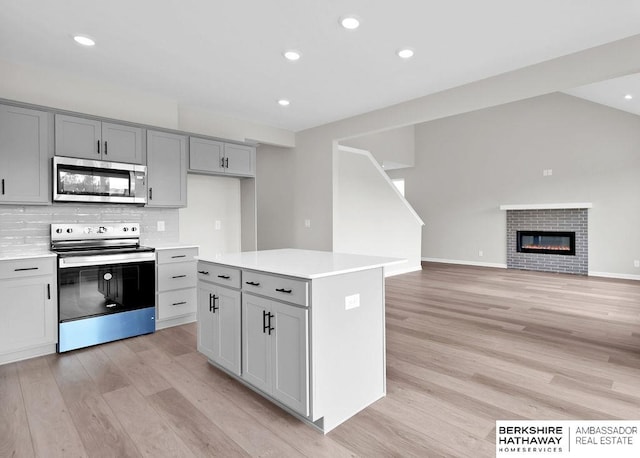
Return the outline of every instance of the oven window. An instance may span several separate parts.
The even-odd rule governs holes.
[[[130,175],[129,171],[97,169],[82,167],[59,165],[57,175],[58,194],[83,195],[108,196],[122,196],[127,197],[131,195],[130,188]]]
[[[155,261],[144,261],[146,262],[68,268],[58,269],[59,297],[59,320],[63,322],[83,318],[121,312],[155,306]]]

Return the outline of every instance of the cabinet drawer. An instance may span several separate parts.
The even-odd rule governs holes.
[[[249,271],[243,271],[242,276],[243,281],[242,286],[243,290],[245,291],[304,306],[308,306],[308,282],[303,280],[260,273]]]
[[[160,320],[195,313],[197,308],[197,294],[195,288],[159,293],[158,298],[158,315],[157,319]]]
[[[158,291],[165,291],[183,288],[191,288],[195,287],[197,282],[196,271],[196,262],[175,262],[177,263],[161,264],[158,265],[158,283],[157,287]]]
[[[217,283],[226,286],[236,288],[240,288],[241,273],[239,269],[219,265],[205,262],[200,262],[198,265],[198,279],[209,282]]]
[[[17,259],[0,262],[0,279],[19,278],[34,276],[47,275],[53,274],[55,267],[55,258],[51,257],[39,258]]]
[[[180,248],[176,249],[157,250],[157,258],[158,264],[162,264],[178,262],[192,261],[198,253],[198,248]]]

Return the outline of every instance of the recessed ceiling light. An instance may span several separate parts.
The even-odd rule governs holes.
[[[72,38],[78,43],[84,46],[94,46],[96,42],[92,39],[86,36],[81,35],[77,35]]]
[[[282,106],[286,106],[290,105],[290,101],[286,99],[280,99],[279,101],[278,99],[278,104]]]
[[[353,16],[345,16],[340,19],[340,24],[346,29],[353,30],[358,28],[360,24],[360,23],[359,19]]]
[[[404,48],[406,49],[401,49],[397,51],[397,55],[402,58],[404,59],[408,59],[414,56],[414,52],[413,50],[409,48]]]
[[[292,50],[288,50],[283,53],[283,54],[286,59],[290,61],[296,61],[300,59],[301,55],[298,51]]]
[[[627,94],[623,97],[627,100],[629,100],[633,99],[633,95],[629,94]]]

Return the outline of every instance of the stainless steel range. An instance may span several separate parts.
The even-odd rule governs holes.
[[[51,250],[58,254],[58,293],[59,335],[57,348],[59,353],[155,331],[155,256],[153,248],[140,246],[140,228],[138,223],[113,223],[93,225],[79,224],[51,224]]]

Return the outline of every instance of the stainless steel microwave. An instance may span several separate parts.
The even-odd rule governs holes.
[[[141,165],[53,156],[53,201],[77,202],[145,204],[147,200],[146,185],[146,166]]]

